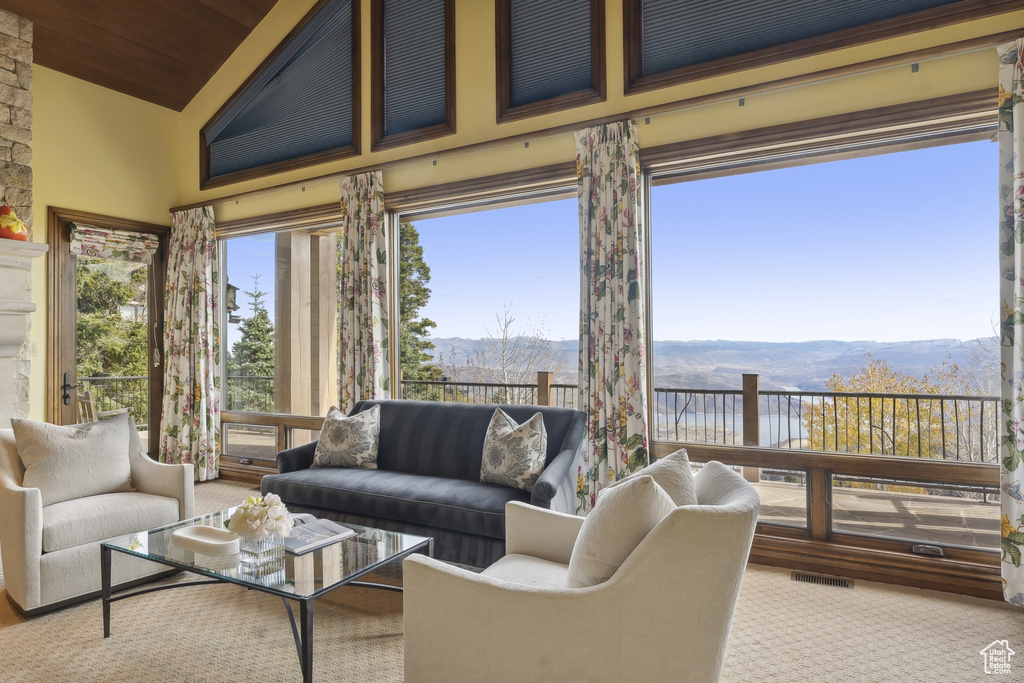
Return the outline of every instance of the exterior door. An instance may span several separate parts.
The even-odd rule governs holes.
[[[121,412],[129,412],[154,457],[158,449],[163,373],[162,350],[163,297],[166,271],[168,227],[79,212],[49,209],[50,274],[50,327],[48,338],[48,419],[57,424],[72,424],[100,419]],[[102,238],[109,235],[114,246],[99,250],[82,246],[83,235]],[[120,249],[121,238],[145,237],[147,248]]]

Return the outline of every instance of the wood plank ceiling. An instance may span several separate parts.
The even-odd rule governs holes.
[[[275,4],[278,0],[0,0],[0,8],[34,22],[34,63],[180,112]]]

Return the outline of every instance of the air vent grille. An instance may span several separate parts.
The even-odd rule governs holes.
[[[853,579],[842,577],[820,574],[798,571],[793,571],[791,575],[792,580],[800,582],[829,586],[854,589],[854,584]]]

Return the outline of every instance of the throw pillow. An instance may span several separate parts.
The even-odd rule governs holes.
[[[629,477],[613,488],[607,488],[582,524],[570,557],[567,579],[567,588],[583,588],[600,584],[609,579],[651,530],[676,507],[670,497],[650,476],[641,475]]]
[[[698,503],[695,487],[693,472],[685,449],[680,449],[637,472],[633,476],[644,475],[652,477],[672,499],[676,506],[693,505]],[[627,477],[623,479],[605,486],[600,492],[601,496],[610,488],[620,485],[632,477]]]
[[[350,417],[334,407],[330,409],[322,427],[311,467],[333,467],[377,469],[377,462],[380,426],[380,405],[374,405],[370,409],[362,411]]]
[[[498,407],[493,415],[488,426],[484,442],[480,481],[499,484],[528,491],[532,490],[546,463],[547,437],[542,415],[538,412],[521,426]]]
[[[26,419],[12,418],[12,426],[19,455],[25,469],[22,485],[27,488],[39,488],[44,506],[68,500],[108,493],[132,491],[129,452],[129,414],[123,413],[104,420],[92,423],[64,426]]]

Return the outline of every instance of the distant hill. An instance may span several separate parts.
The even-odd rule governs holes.
[[[851,375],[868,363],[868,356],[886,361],[894,370],[918,377],[930,372],[948,359],[966,369],[987,370],[990,375],[999,369],[998,339],[992,337],[966,341],[943,339],[901,342],[845,341],[826,340],[780,343],[718,340],[680,341],[655,341],[653,349],[656,369],[655,387],[692,388],[740,388],[743,373],[758,373],[762,390],[790,390],[821,391],[832,374]],[[480,340],[458,338],[433,338],[435,358],[442,357],[446,368],[454,368],[452,379],[472,379],[461,375],[467,360],[475,356]],[[555,382],[575,383],[577,362],[577,340],[551,341],[555,348],[562,367],[552,368],[556,373]]]

